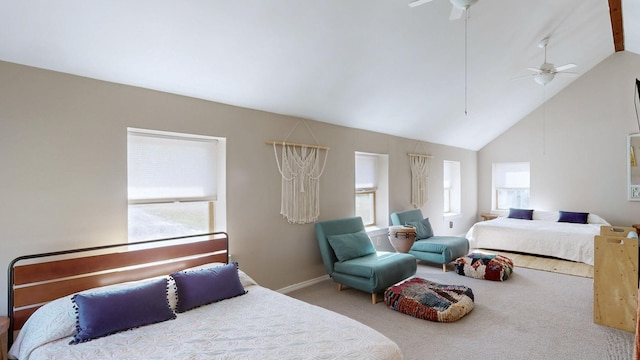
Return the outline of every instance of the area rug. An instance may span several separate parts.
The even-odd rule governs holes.
[[[589,278],[593,278],[593,266],[588,264],[564,260],[550,257],[530,255],[526,254],[492,250],[482,249],[477,249],[486,252],[503,255],[511,259],[514,263],[516,270],[519,267],[545,271],[564,274]]]

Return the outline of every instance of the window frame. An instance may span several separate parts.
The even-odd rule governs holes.
[[[530,190],[531,192],[530,181],[531,171],[530,162],[498,162],[492,164],[492,211],[507,211],[510,207],[523,208],[528,208],[530,205]],[[504,191],[509,192],[515,190],[524,191],[527,195],[527,203],[522,203],[514,204],[505,199],[506,207],[504,208],[500,207],[500,192]],[[528,186],[515,186],[506,179],[502,179],[501,174],[505,174],[504,178],[510,172],[514,173],[517,172],[527,174],[526,182]],[[500,184],[506,184],[503,186]]]
[[[363,222],[364,226],[374,226],[377,224],[376,219],[376,190],[372,189],[367,189],[363,190],[356,190],[355,194],[356,198],[356,216],[360,216],[363,218]],[[371,216],[372,222],[365,222],[365,218],[358,214],[358,206],[357,208],[358,201],[357,199],[358,195],[367,195],[371,195],[370,205],[371,207]]]
[[[368,221],[364,224],[369,230],[383,226],[388,226],[389,210],[388,206],[389,200],[389,158],[387,154],[374,153],[355,151],[354,162],[354,206],[353,210],[354,216],[358,216],[357,205],[357,196],[365,193],[372,194],[371,205],[373,214],[373,222]],[[364,163],[359,163],[359,159],[364,159]],[[363,218],[363,224],[366,219]]]
[[[462,193],[461,192],[461,162],[452,160],[443,160],[443,215],[448,216],[453,216],[461,214]]]
[[[217,137],[182,133],[135,128],[127,128],[127,185],[128,193],[127,197],[128,205],[128,212],[131,216],[132,211],[132,207],[143,207],[148,204],[151,212],[158,212],[158,206],[177,204],[202,203],[204,207],[202,222],[207,224],[196,232],[212,232],[216,231],[216,206],[219,202],[223,204],[226,200],[226,196],[220,193],[227,187],[224,183],[220,183],[220,178],[224,182],[224,176],[220,172],[221,164],[224,168],[224,162],[226,139]],[[129,178],[130,172],[130,135],[137,136],[163,138],[184,141],[204,141],[210,143],[215,143],[211,156],[215,162],[213,169],[212,179],[207,178],[207,181],[211,181],[215,184],[213,187],[213,194],[204,196],[179,196],[157,197],[139,198],[131,199],[129,190],[130,186]],[[128,228],[128,241],[149,240],[145,237],[132,237],[132,229],[137,225],[131,222],[132,218],[128,216],[127,224]],[[161,237],[167,237],[182,236],[171,232],[168,232]],[[162,229],[157,233],[166,233]],[[170,208],[169,212],[174,211]],[[176,224],[181,223],[177,220]]]

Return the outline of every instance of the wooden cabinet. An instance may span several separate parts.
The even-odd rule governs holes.
[[[635,333],[637,318],[638,294],[638,238],[628,238],[627,233],[636,231],[632,228],[618,227],[608,227],[602,226],[600,235],[594,238],[594,323],[607,326]]]
[[[7,332],[8,331],[10,322],[8,317],[0,317],[0,360],[4,360],[4,347],[6,346]]]

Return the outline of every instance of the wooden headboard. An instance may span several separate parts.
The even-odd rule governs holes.
[[[10,327],[8,333],[8,346],[10,347],[14,339],[14,332],[22,328],[29,316],[44,304],[58,298],[91,288],[164,275],[187,268],[213,262],[221,262],[228,263],[228,235],[225,231],[205,234],[129,243],[123,243],[94,247],[21,256],[13,260],[8,266],[8,315],[10,319]]]

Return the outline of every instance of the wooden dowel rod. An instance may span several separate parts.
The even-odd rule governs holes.
[[[410,156],[422,157],[427,158],[435,158],[431,155],[417,154],[409,153],[407,154]]]
[[[314,148],[324,150],[329,150],[329,147],[322,146],[316,145],[301,144],[295,143],[288,143],[287,141],[286,145],[288,145],[298,147],[303,147]],[[268,141],[265,143],[272,145],[285,145],[285,142],[281,141]]]

